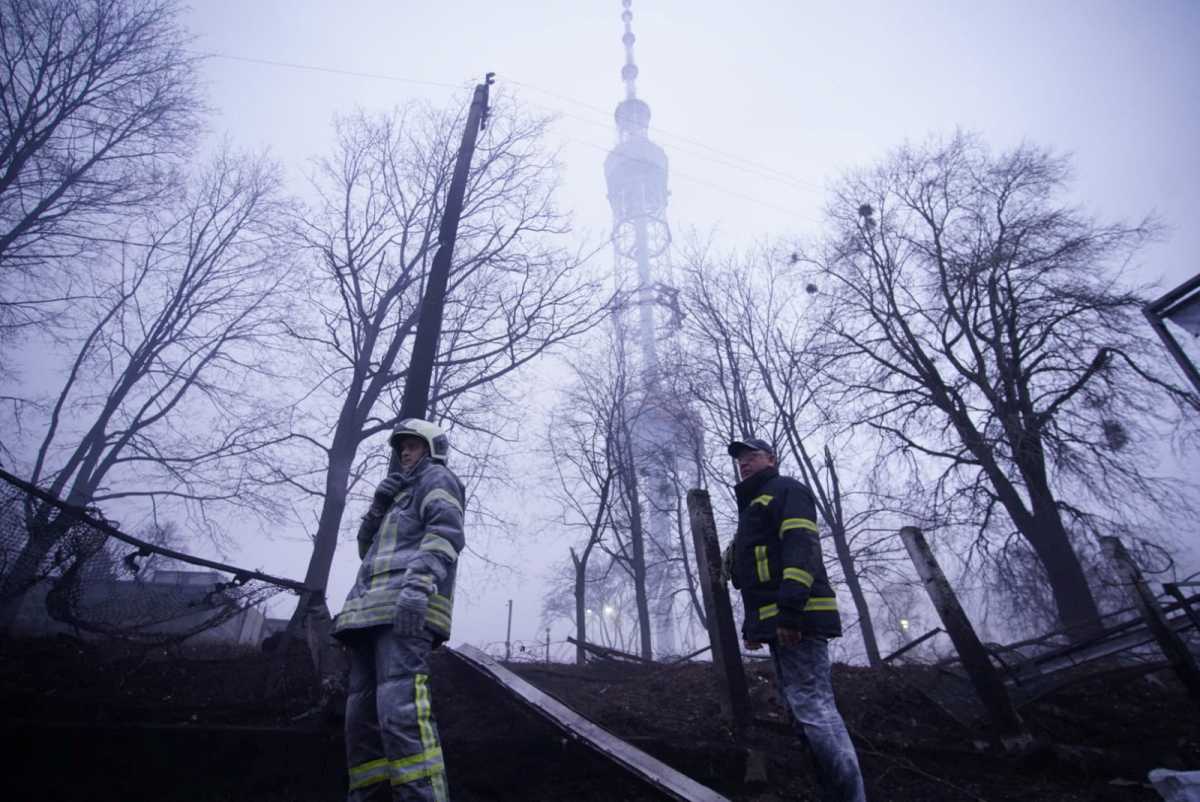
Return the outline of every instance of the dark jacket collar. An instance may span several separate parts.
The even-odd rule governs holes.
[[[414,483],[433,463],[430,455],[425,455],[409,470],[400,472],[405,486]]]
[[[739,512],[741,512],[759,492],[766,483],[779,475],[777,468],[769,467],[737,484],[734,488]]]

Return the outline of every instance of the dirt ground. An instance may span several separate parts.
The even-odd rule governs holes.
[[[159,802],[331,802],[345,797],[338,683],[319,686],[301,654],[285,659],[255,652],[197,653],[132,652],[62,639],[4,643],[0,653],[0,740],[12,769],[5,781],[5,800],[155,800]],[[924,800],[1049,801],[1158,800],[1144,782],[1149,768],[1200,769],[1200,716],[1169,670],[1134,678],[1113,673],[1048,695],[1020,710],[1035,740],[1024,749],[1004,752],[982,727],[964,725],[923,696],[939,669],[921,666],[869,669],[838,665],[833,676],[838,700],[860,754],[870,800],[893,802]],[[765,663],[751,662],[747,667],[757,723],[739,743],[721,716],[711,665],[514,664],[514,671],[599,724],[736,802],[817,799],[803,743],[791,733]],[[433,692],[454,798],[457,802],[567,800],[648,800],[662,797],[575,743],[444,652],[435,656]],[[747,755],[759,754],[766,781],[746,782]]]

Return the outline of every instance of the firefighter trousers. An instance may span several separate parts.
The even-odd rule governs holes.
[[[432,712],[428,682],[431,642],[427,636],[400,637],[389,627],[375,627],[357,632],[348,640],[350,668],[345,725],[345,736],[349,782],[348,802],[448,802],[449,798],[440,742]]]
[[[865,802],[865,792],[855,749],[836,704],[831,681],[831,667],[828,655],[828,642],[823,638],[805,636],[794,647],[772,642],[771,650],[778,679],[800,733],[806,739],[814,760],[824,802]]]

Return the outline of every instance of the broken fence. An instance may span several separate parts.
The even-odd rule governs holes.
[[[105,519],[99,511],[71,506],[31,484],[0,469],[0,632],[4,637],[69,635],[95,641],[109,640],[144,648],[199,643],[257,647],[272,632],[262,607],[266,601],[280,593],[304,591],[301,583],[183,553],[127,534]]]

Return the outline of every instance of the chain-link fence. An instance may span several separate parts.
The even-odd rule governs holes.
[[[128,535],[105,521],[98,512],[70,506],[0,469],[0,631],[6,636],[34,637],[67,634],[86,639],[119,641],[127,644],[156,647],[197,643],[259,646],[280,624],[267,620],[264,603],[281,592],[302,592],[300,583],[191,556]]]

